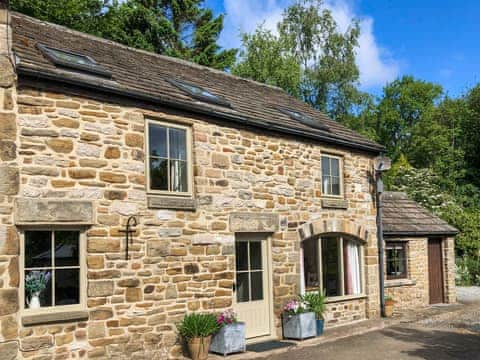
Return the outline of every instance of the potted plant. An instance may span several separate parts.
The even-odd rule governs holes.
[[[292,300],[284,306],[282,320],[284,338],[302,340],[306,338],[313,337],[316,335],[316,330],[315,313],[308,310],[307,304],[301,301],[296,300]]]
[[[324,326],[324,321],[323,314],[325,310],[325,301],[326,297],[322,291],[318,289],[318,292],[307,292],[301,296],[301,301],[307,304],[308,309],[314,312],[316,317],[316,335],[319,336],[323,334]]]
[[[385,308],[385,316],[387,317],[391,317],[393,314],[393,310],[395,302],[392,297],[388,296],[385,296],[384,300]]]
[[[40,293],[46,288],[51,276],[50,272],[46,271],[31,271],[26,275],[25,280],[25,290],[27,294],[27,304],[30,309],[37,309],[41,307],[40,298]]]
[[[190,355],[193,360],[203,360],[207,359],[212,335],[218,330],[219,326],[215,315],[210,313],[199,314],[197,313],[186,314],[185,316],[177,327],[180,334],[186,341],[189,349]]]
[[[236,314],[232,309],[220,313],[217,317],[217,323],[220,327],[217,333],[213,335],[210,347],[210,351],[224,355],[237,352],[246,352],[246,327],[244,322],[238,322]]]

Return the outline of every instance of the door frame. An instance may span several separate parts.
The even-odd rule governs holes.
[[[266,263],[264,269],[267,273],[266,277],[267,281],[266,285],[267,293],[265,297],[268,303],[269,320],[269,334],[246,339],[246,344],[251,344],[277,338],[275,328],[275,322],[273,298],[273,267],[271,246],[272,238],[272,233],[254,232],[235,232],[235,244],[237,241],[237,237],[246,237],[251,236],[255,239],[258,239],[265,243],[266,253],[265,251]],[[236,292],[234,292],[232,302],[234,310],[237,304]],[[234,280],[236,284],[236,254],[234,251],[234,272],[235,276]]]
[[[428,301],[429,305],[441,304],[445,304],[445,280],[446,276],[445,272],[444,255],[444,237],[427,237],[427,252],[428,274]],[[440,278],[441,286],[441,303],[436,303],[438,302],[433,303],[431,297],[431,292],[430,263],[430,241],[434,241],[439,243],[439,250],[440,259],[439,259],[441,271],[440,272],[441,280]]]

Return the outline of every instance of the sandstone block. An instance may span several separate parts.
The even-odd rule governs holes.
[[[120,240],[118,239],[93,238],[92,238],[87,239],[87,248],[89,252],[99,253],[108,252],[118,252],[120,249]]]
[[[135,287],[139,286],[140,282],[137,278],[130,278],[128,279],[123,279],[118,281],[118,286],[123,287]]]
[[[19,172],[17,167],[2,165],[0,168],[0,194],[7,195],[17,195],[19,188]]]
[[[92,202],[88,201],[48,200],[42,199],[35,199],[21,198],[15,200],[15,209],[14,211],[16,224],[35,224],[68,223],[89,224],[93,223],[93,206]]]
[[[113,295],[114,285],[113,281],[111,280],[104,280],[100,281],[89,281],[88,283],[88,287],[87,292],[89,297],[100,297],[109,296]]]
[[[57,137],[60,135],[57,131],[49,129],[28,128],[24,127],[21,130],[21,135],[23,136],[27,136],[31,137],[35,136],[42,137]]]
[[[79,161],[79,165],[82,167],[86,167],[99,168],[104,167],[108,165],[108,162],[104,160],[92,159],[80,159]]]
[[[8,342],[4,342],[0,343],[0,359],[5,360],[14,360],[18,358],[18,356],[19,346],[17,341],[12,341]],[[0,74],[0,80],[1,78],[2,74],[1,76]],[[1,84],[1,79],[0,82]]]
[[[4,140],[0,140],[0,160],[5,161],[10,161],[15,159],[16,157],[16,144],[12,141]]]
[[[96,177],[96,172],[95,170],[85,169],[69,169],[68,172],[70,177],[74,179],[92,179]]]
[[[120,158],[120,151],[118,147],[114,147],[110,146],[105,150],[104,156],[105,158],[110,159],[116,159]]]
[[[18,311],[19,306],[18,291],[17,289],[0,289],[0,316],[9,315],[14,313]]]
[[[125,183],[126,181],[126,176],[122,174],[118,174],[109,172],[100,172],[100,180],[111,183]]]
[[[0,226],[0,255],[19,255],[19,240],[18,233],[15,228],[16,227],[10,226]]]
[[[74,183],[76,182],[67,180],[59,179],[52,179],[51,182],[52,187],[57,188],[63,188],[72,187],[76,184]]]
[[[18,257],[12,257],[10,260],[8,268],[9,280],[9,286],[15,288],[19,286],[19,264]]]
[[[12,113],[4,113],[0,112],[0,139],[3,140],[15,140],[16,138],[17,127],[16,124],[16,115]]]
[[[125,296],[127,302],[137,302],[142,301],[143,296],[142,289],[140,288],[126,288]]]
[[[98,308],[98,309],[90,311],[90,320],[104,320],[113,317],[113,311],[109,308]]]
[[[10,61],[6,56],[2,55],[0,58],[0,87],[7,88],[13,86],[15,79],[15,72]]]
[[[134,147],[138,148],[143,149],[144,143],[144,139],[143,135],[133,133],[129,133],[125,135],[125,143],[127,146]]]
[[[1,333],[4,340],[13,340],[17,338],[18,334],[18,324],[15,317],[13,316],[8,316],[1,319]]]
[[[151,257],[155,257],[166,256],[169,254],[169,245],[167,241],[161,240],[149,240],[147,244],[147,256]]]
[[[79,128],[80,124],[79,121],[73,119],[65,118],[59,118],[61,119],[56,119],[52,121],[53,124],[58,127],[75,128],[73,129]]]
[[[212,163],[213,167],[224,169],[226,169],[230,167],[229,157],[225,155],[218,153],[213,153],[212,158]]]

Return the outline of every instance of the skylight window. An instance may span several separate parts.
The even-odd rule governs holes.
[[[288,108],[282,107],[278,107],[278,110],[283,113],[287,115],[292,119],[297,121],[305,125],[316,129],[325,131],[329,131],[329,127],[319,121],[314,119],[307,115],[301,112]]]
[[[182,90],[188,94],[192,97],[198,100],[222,106],[231,107],[231,104],[226,100],[218,96],[203,88],[184,81],[170,79],[169,82],[178,88]]]
[[[56,65],[59,66],[82,71],[82,72],[89,73],[106,77],[111,78],[111,73],[96,63],[94,59],[88,56],[71,52],[61,50],[46,46],[47,45],[38,44],[38,47],[47,58]]]

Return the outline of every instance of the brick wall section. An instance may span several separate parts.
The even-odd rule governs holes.
[[[88,303],[89,321],[75,323],[22,327],[19,322],[21,314],[8,319],[8,336],[16,338],[15,328],[19,327],[20,346],[27,358],[71,357],[108,358],[128,354],[133,358],[178,358],[182,352],[174,326],[187,311],[217,311],[232,306],[232,286],[234,275],[234,234],[229,231],[229,213],[241,211],[275,212],[281,215],[281,231],[272,234],[273,295],[278,335],[280,331],[279,314],[284,303],[298,293],[299,269],[299,241],[297,228],[304,223],[320,219],[349,221],[367,229],[370,234],[365,253],[369,271],[366,276],[367,299],[328,305],[327,324],[332,325],[353,321],[378,314],[378,278],[376,270],[376,224],[368,173],[372,167],[372,159],[363,154],[344,150],[345,195],[349,205],[347,210],[322,209],[320,194],[320,151],[340,150],[266,134],[217,125],[197,119],[151,111],[21,87],[18,96],[18,163],[20,167],[20,197],[43,199],[79,199],[93,201],[96,215],[95,224],[87,229]],[[189,122],[193,124],[195,191],[199,206],[195,212],[149,209],[146,204],[144,151],[144,116]],[[124,260],[124,235],[120,233],[128,216],[136,214],[139,222],[130,252],[131,260]],[[4,270],[3,287],[16,287],[16,262],[11,265],[10,278]],[[8,207],[3,223],[12,223]]]

